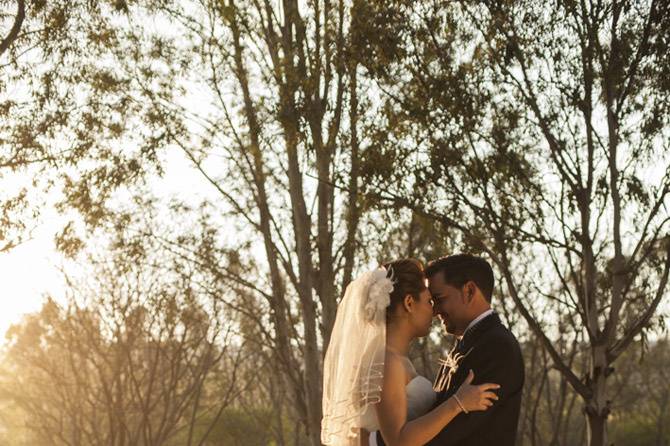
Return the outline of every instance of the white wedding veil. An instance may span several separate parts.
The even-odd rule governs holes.
[[[324,445],[348,445],[358,435],[357,428],[366,427],[365,416],[371,405],[379,402],[382,386],[386,340],[386,309],[390,303],[390,294],[393,290],[393,270],[379,269],[366,272],[350,283],[338,308],[335,322],[324,362],[323,393],[323,416],[321,428],[321,440]]]

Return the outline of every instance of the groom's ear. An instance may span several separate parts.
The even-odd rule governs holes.
[[[472,281],[468,281],[464,286],[463,292],[464,294],[465,300],[467,304],[471,303],[474,299],[476,292],[477,288],[475,283]]]

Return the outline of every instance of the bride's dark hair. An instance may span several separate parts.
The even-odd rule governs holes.
[[[406,258],[383,264],[384,267],[387,271],[387,276],[395,281],[393,291],[390,295],[390,304],[387,308],[387,319],[395,310],[397,306],[401,304],[405,296],[409,294],[417,301],[421,292],[426,289],[426,278],[423,265],[420,261],[412,258]]]

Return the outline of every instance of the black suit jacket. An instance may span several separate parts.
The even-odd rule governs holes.
[[[436,407],[453,395],[466,378],[469,370],[473,370],[475,377],[473,384],[492,383],[500,384],[501,388],[497,391],[499,398],[489,410],[467,413],[461,413],[427,444],[431,446],[511,446],[515,445],[524,379],[524,366],[519,344],[515,337],[501,322],[497,314],[493,313],[469,329],[450,354],[453,358],[455,354],[465,355],[456,367],[442,366],[436,379],[436,386],[441,383],[445,386],[437,394]],[[377,437],[378,444],[384,444],[379,431]]]

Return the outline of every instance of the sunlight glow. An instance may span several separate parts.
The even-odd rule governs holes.
[[[57,229],[57,225],[52,222],[44,224],[35,230],[33,238],[16,247],[7,253],[0,254],[0,276],[3,286],[3,294],[0,303],[0,344],[4,343],[6,330],[13,324],[19,322],[24,314],[39,310],[48,293],[55,298],[62,296],[65,288],[61,274],[58,268],[59,256],[55,251],[53,236]]]

